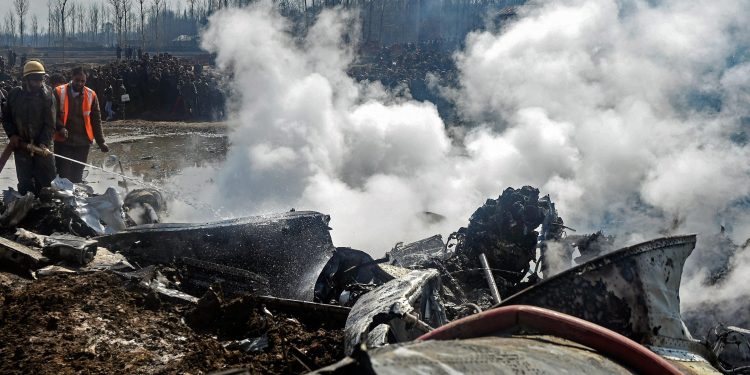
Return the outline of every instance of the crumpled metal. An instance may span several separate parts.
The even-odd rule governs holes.
[[[93,230],[100,235],[116,233],[126,228],[122,208],[123,202],[117,190],[111,187],[106,190],[104,194],[95,196],[91,196],[91,188],[85,185],[75,184],[64,178],[57,177],[52,183],[51,186],[55,195],[64,199],[66,204],[74,208],[77,215]]]

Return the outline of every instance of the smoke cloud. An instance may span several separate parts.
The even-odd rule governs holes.
[[[470,33],[466,49],[455,55],[461,72],[461,87],[452,93],[464,117],[483,124],[496,132],[485,135],[488,148],[501,149],[511,134],[531,140],[529,146],[521,150],[521,159],[529,160],[539,187],[555,199],[560,212],[571,226],[589,231],[600,228],[617,235],[622,245],[660,235],[693,232],[712,239],[723,223],[732,239],[743,242],[749,237],[747,196],[750,192],[750,168],[747,141],[750,67],[749,40],[750,3],[729,1],[602,1],[572,0],[525,7],[518,21],[503,30]],[[688,310],[710,298],[716,304],[748,299],[749,290],[734,282],[745,279],[750,267],[745,250],[733,255],[716,254],[712,241],[700,241],[694,255],[688,262],[683,304]],[[734,270],[725,283],[707,289],[703,281],[716,266],[728,262]],[[499,177],[508,172],[504,164],[493,166]],[[554,151],[544,146],[548,139],[557,139]],[[541,132],[529,127],[529,123],[548,128]]]
[[[533,185],[552,197],[567,225],[587,233],[601,228],[625,245],[665,234],[687,233],[716,234],[721,223],[736,242],[750,236],[750,171],[748,137],[750,113],[750,2],[705,0],[568,0],[530,4],[521,9],[518,19],[500,29],[469,33],[464,49],[455,53],[460,85],[442,90],[455,104],[461,118],[475,125],[460,137],[452,137],[433,104],[390,95],[377,83],[357,83],[345,73],[354,56],[349,42],[357,38],[356,16],[340,10],[323,11],[305,37],[293,38],[290,25],[265,0],[241,10],[225,10],[213,15],[203,37],[204,48],[216,53],[219,68],[231,74],[231,145],[225,164],[214,170],[193,171],[210,184],[195,184],[227,217],[291,209],[311,209],[331,214],[334,242],[381,255],[398,241],[412,241],[437,233],[447,234],[468,222],[469,215],[489,197],[495,197],[507,186]],[[707,289],[699,279],[706,274],[706,263],[688,264],[688,292],[683,291],[683,304],[689,308],[705,300]],[[750,255],[743,251],[730,257],[734,271],[729,280],[743,280],[750,266]],[[746,290],[711,294],[715,299],[748,297]],[[429,220],[426,211],[445,216],[443,221]],[[707,251],[699,245],[697,255]]]
[[[477,207],[496,186],[485,192],[462,193],[462,189],[472,183],[451,180],[457,166],[452,143],[434,105],[391,96],[377,83],[360,85],[345,73],[353,58],[351,47],[345,41],[357,38],[353,14],[336,10],[322,12],[304,38],[296,39],[290,33],[291,25],[276,13],[269,2],[261,2],[244,9],[220,12],[213,16],[204,37],[204,47],[217,53],[218,67],[232,74],[231,146],[225,164],[209,178],[217,183],[210,193],[228,216],[295,209],[312,209],[331,214],[335,243],[359,248],[381,255],[400,240],[416,240],[438,232],[450,232],[465,221],[472,207]],[[436,212],[451,218],[440,223],[428,219],[424,212]]]

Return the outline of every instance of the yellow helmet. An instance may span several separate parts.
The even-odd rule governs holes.
[[[38,61],[34,60],[29,60],[31,61],[26,62],[23,69],[23,77],[27,77],[28,75],[35,74],[45,74],[45,70],[43,65]]]

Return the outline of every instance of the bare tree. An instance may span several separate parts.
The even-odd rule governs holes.
[[[78,30],[79,38],[83,39],[83,35],[85,32],[85,24],[84,20],[85,16],[85,9],[83,5],[84,4],[79,4],[77,8],[78,20],[77,25],[78,23]]]
[[[107,0],[112,7],[115,27],[117,36],[117,43],[121,46],[122,21],[123,17],[122,0]]]
[[[33,44],[35,47],[38,46],[39,28],[38,19],[36,14],[33,14],[31,20],[31,29],[34,40],[33,39]]]
[[[52,0],[47,0],[48,12],[48,25],[47,30],[48,42],[47,44],[48,48],[51,44],[52,32],[52,27],[53,15],[55,12],[53,11]]]
[[[103,33],[104,44],[110,44],[110,32],[109,21],[110,17],[109,12],[109,7],[107,7],[105,3],[101,3],[101,7],[99,12],[102,25],[101,26],[101,33]]]
[[[128,33],[132,32],[133,14],[131,9],[132,5],[132,0],[122,0],[123,4],[124,17],[125,33],[125,40],[129,40],[128,37]]]
[[[139,4],[140,16],[140,22],[141,44],[141,48],[145,50],[145,33],[144,29],[145,25],[145,21],[144,4],[146,0],[138,0]],[[196,1],[194,0],[188,0],[191,1]]]
[[[187,0],[189,5],[189,10],[190,20],[194,22],[195,20],[195,5],[197,0]]]
[[[25,25],[26,26],[25,22],[25,18],[28,12],[29,8],[29,0],[14,0],[14,6],[19,19],[19,23],[18,24],[19,28],[20,42],[22,46],[24,42]]]
[[[9,21],[6,14],[6,16],[4,22],[2,31],[5,38],[5,45],[10,45],[10,37],[11,31],[9,30],[10,24],[9,26]]]
[[[9,9],[6,15],[5,23],[6,31],[7,38],[9,39],[8,44],[14,47],[15,43],[15,37],[16,27],[15,16],[13,12]]]
[[[89,27],[92,41],[95,41],[97,38],[99,27],[99,9],[95,4],[91,4],[89,10],[89,19],[90,23]]]
[[[69,9],[66,13],[66,7],[68,3],[68,0],[57,0],[57,13],[59,17],[60,27],[60,34],[62,46],[63,61],[65,61],[65,48],[66,30],[65,21],[69,14]]]
[[[4,21],[5,21],[3,25],[2,32],[3,37],[4,35],[5,41],[5,45],[10,45],[10,33],[8,21],[7,16]]]
[[[101,18],[103,24],[102,27],[103,27],[102,31],[104,35],[105,44],[112,46],[112,34],[114,23],[112,20],[111,9],[103,3],[100,10]]]
[[[159,52],[160,42],[159,26],[159,22],[162,0],[152,0],[153,5],[154,21],[155,37],[155,41],[157,49],[157,52]]]
[[[75,3],[71,3],[69,6],[68,18],[70,21],[70,35],[74,38],[76,34],[77,16],[77,7]]]

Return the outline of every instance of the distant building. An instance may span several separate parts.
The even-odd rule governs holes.
[[[179,48],[198,48],[198,43],[199,37],[195,36],[187,35],[183,34],[176,37],[170,43],[170,47]]]

